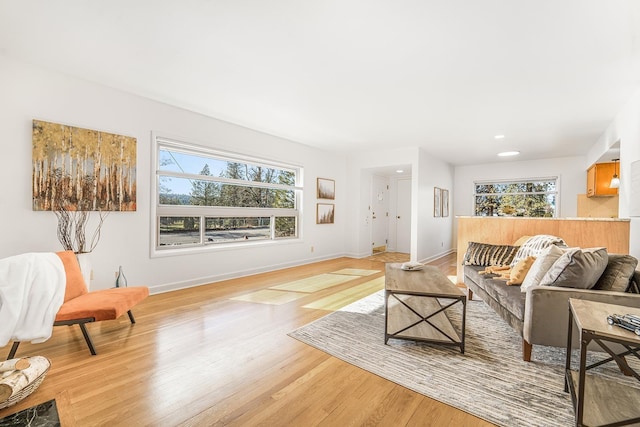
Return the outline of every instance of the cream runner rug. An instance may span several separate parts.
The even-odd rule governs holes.
[[[322,290],[356,279],[359,276],[334,274],[326,273],[328,274],[323,274],[278,285],[269,287],[270,289],[299,292],[310,293],[316,292]]]
[[[495,312],[480,300],[467,303],[466,347],[464,356],[455,348],[391,339],[388,346],[384,344],[384,298],[382,290],[294,331],[288,335],[340,359],[422,394],[501,426],[509,427],[520,426],[570,426],[575,424],[570,395],[564,392],[564,376],[565,350],[557,348],[534,346],[532,363],[521,360],[521,339]],[[605,376],[618,379],[638,387],[636,379],[623,379],[614,364],[610,363],[598,369]],[[577,352],[572,360],[577,361]]]

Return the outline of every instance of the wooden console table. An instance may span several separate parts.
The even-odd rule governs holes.
[[[569,319],[566,360],[565,391],[571,392],[576,418],[576,426],[619,426],[640,423],[640,389],[621,384],[617,381],[603,378],[596,373],[586,373],[591,369],[613,361],[628,373],[640,381],[640,375],[630,368],[624,357],[630,355],[640,358],[640,338],[630,331],[608,324],[607,316],[611,314],[631,314],[640,315],[640,309],[577,299],[569,299]],[[572,329],[574,321],[580,335],[580,357],[578,370],[571,369],[571,355]],[[598,344],[610,357],[590,365],[586,365],[587,347],[591,342]],[[619,344],[624,350],[617,353],[611,348],[611,343]]]
[[[416,271],[404,271],[399,263],[386,264],[385,281],[385,345],[392,338],[412,340],[457,346],[464,353],[466,311],[466,295],[437,268],[432,266],[426,266]],[[459,329],[454,326],[447,315],[446,311],[458,303],[462,304],[461,313],[461,325]]]

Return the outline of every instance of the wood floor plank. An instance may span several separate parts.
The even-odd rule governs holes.
[[[301,298],[277,305],[231,299],[282,284],[346,269],[378,270],[383,274],[385,263],[369,259],[338,258],[311,264],[151,296],[134,309],[137,323],[131,326],[127,318],[87,325],[99,355],[91,356],[77,326],[55,328],[51,339],[41,344],[21,343],[18,357],[42,355],[52,360],[51,368],[42,384],[31,396],[14,406],[0,411],[0,418],[49,399],[59,398],[69,426],[107,425],[112,426],[151,425],[173,426],[322,425],[350,425],[491,426],[478,418],[404,388],[293,339],[287,333],[327,314],[325,308],[309,306],[319,302],[356,300],[380,288],[369,283],[375,276],[350,276],[350,281],[306,294]],[[455,274],[455,253],[435,263],[447,274]],[[10,345],[0,348],[0,354],[8,354]]]

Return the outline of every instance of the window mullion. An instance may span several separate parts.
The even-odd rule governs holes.
[[[155,165],[152,175],[155,188],[152,200],[153,216],[156,220],[153,243],[157,257],[163,250],[166,255],[182,248],[191,251],[213,246],[248,245],[279,239],[299,238],[300,217],[299,206],[303,196],[302,168],[216,150],[154,135],[155,147],[153,158]],[[215,204],[232,206],[206,206]]]

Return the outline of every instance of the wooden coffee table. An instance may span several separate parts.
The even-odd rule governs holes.
[[[464,353],[466,311],[466,295],[436,267],[430,266],[425,266],[420,270],[407,271],[402,269],[400,263],[387,263],[385,277],[385,345],[392,338],[402,339],[456,346]],[[454,306],[461,307],[461,325],[458,329],[450,320],[446,312]]]

